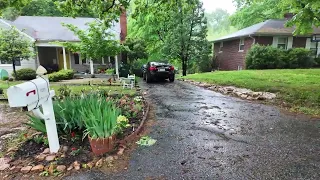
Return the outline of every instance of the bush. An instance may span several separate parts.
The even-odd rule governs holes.
[[[0,94],[3,94],[3,90],[4,89],[0,88]]]
[[[36,76],[36,71],[30,68],[24,68],[16,71],[16,77],[14,73],[13,72],[13,76],[14,76],[16,80],[30,80],[35,79],[37,75]]]
[[[104,72],[109,75],[115,74],[114,71],[115,73],[115,69],[111,68],[109,69],[108,69]]]
[[[65,80],[72,79],[74,76],[74,71],[72,70],[60,70],[60,71],[49,74],[48,77],[50,82],[57,82],[61,80]]]
[[[6,77],[2,77],[3,82],[4,81],[9,80],[9,77],[5,76]]]
[[[267,46],[255,45],[248,51],[246,58],[246,68],[249,69],[282,69],[287,68],[291,69],[298,68],[309,68],[314,66],[315,64],[310,51],[303,48],[296,48],[287,50],[276,48],[271,46]]]

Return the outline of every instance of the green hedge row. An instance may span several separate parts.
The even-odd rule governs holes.
[[[35,70],[34,70],[30,68],[25,68],[17,70],[16,71],[16,77],[14,73],[11,74],[15,77],[16,80],[30,80],[35,79],[37,75]]]
[[[315,60],[312,56],[311,51],[303,48],[295,48],[287,50],[277,48],[270,46],[254,45],[248,52],[246,58],[246,65],[247,69],[286,69],[305,68],[309,68],[317,66],[317,62]]]
[[[72,70],[60,70],[60,71],[49,74],[48,77],[50,82],[57,82],[63,80],[73,79],[74,75],[74,71]]]

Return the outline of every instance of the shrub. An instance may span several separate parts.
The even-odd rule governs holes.
[[[60,70],[60,71],[52,73],[48,75],[49,81],[53,82],[57,82],[61,80],[65,80],[72,79],[74,76],[74,71],[72,70]]]
[[[14,80],[11,76],[8,80],[9,81],[13,81]]]
[[[2,77],[3,82],[4,81],[9,80],[9,77],[5,76],[6,77]]]
[[[108,68],[105,72],[105,73],[110,75],[111,73],[111,75],[114,74],[115,69],[111,68],[109,70]]]
[[[318,58],[314,58],[315,64],[314,66],[316,67],[320,67],[320,57],[316,57]]]
[[[16,71],[16,77],[14,73],[13,72],[13,76],[14,76],[16,80],[31,80],[36,78],[36,71],[30,68],[24,68]]]
[[[247,69],[279,69],[288,68],[292,69],[297,68],[309,68],[314,66],[315,64],[314,60],[311,57],[311,53],[310,51],[303,48],[295,48],[287,50],[276,48],[271,46],[267,46],[255,45],[248,51],[246,58],[246,65]]]
[[[3,90],[4,89],[0,88],[0,94],[3,94]]]

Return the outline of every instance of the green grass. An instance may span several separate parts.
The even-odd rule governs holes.
[[[273,92],[278,94],[278,102],[284,102],[288,103],[291,107],[290,109],[293,111],[302,112],[307,114],[316,115],[320,115],[320,69],[297,69],[293,70],[255,70],[233,71],[222,71],[210,73],[192,74],[183,78],[201,82],[205,82],[210,83],[221,85],[234,85],[232,86],[247,88],[256,91],[262,91]]]

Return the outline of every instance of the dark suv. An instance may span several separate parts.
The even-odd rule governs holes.
[[[148,83],[156,79],[161,80],[165,79],[169,79],[171,81],[169,82],[174,82],[175,77],[175,73],[174,68],[172,65],[166,63],[158,62],[151,62],[147,63],[144,70],[143,79]]]

